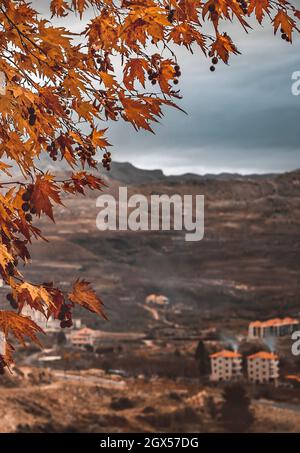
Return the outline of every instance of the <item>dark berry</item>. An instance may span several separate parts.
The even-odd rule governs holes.
[[[67,327],[69,328],[72,327],[73,324],[72,319],[69,319],[65,321],[66,328]]]
[[[31,194],[27,191],[25,192],[24,192],[22,196],[22,200],[26,202],[30,200],[31,196]]]
[[[34,126],[36,121],[36,115],[31,115],[29,118],[29,122],[30,126]]]
[[[26,212],[30,210],[30,206],[29,203],[23,203],[22,205],[22,209],[25,213]]]

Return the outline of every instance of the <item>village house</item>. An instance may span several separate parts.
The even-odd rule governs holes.
[[[145,300],[146,304],[151,304],[159,306],[164,306],[169,304],[169,300],[166,296],[162,295],[149,294],[151,295],[147,296]]]
[[[266,383],[273,383],[277,384],[279,377],[279,358],[277,354],[270,352],[262,351],[251,355],[247,357],[247,364],[248,380],[253,383],[257,383],[261,384]]]
[[[94,330],[86,327],[76,331],[72,331],[69,336],[69,340],[72,345],[76,347],[82,347],[89,346],[94,347],[95,344],[97,339],[97,331]]]
[[[232,351],[228,350],[223,350],[221,351],[210,355],[211,365],[211,371],[210,380],[215,382],[230,381],[236,381],[242,378],[242,356],[237,352]]]
[[[293,318],[288,317],[281,319],[279,318],[271,319],[267,321],[254,321],[249,324],[248,333],[248,339],[256,339],[270,337],[279,337],[288,335],[292,334],[295,330],[300,330],[300,321]]]

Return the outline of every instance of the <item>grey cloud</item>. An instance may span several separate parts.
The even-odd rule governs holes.
[[[110,124],[109,137],[114,146],[113,151],[116,160],[128,160],[137,165],[148,168],[162,167],[166,172],[197,171],[237,171],[246,172],[282,171],[300,167],[298,121],[300,109],[300,97],[291,96],[291,76],[293,72],[300,69],[300,62],[298,58],[300,47],[300,38],[296,36],[293,47],[280,39],[280,35],[274,38],[272,29],[268,24],[264,27],[257,26],[247,35],[235,24],[228,24],[223,28],[229,30],[243,54],[232,58],[229,67],[219,62],[216,73],[210,74],[209,63],[199,51],[192,55],[180,47],[176,49],[183,72],[181,86],[184,97],[178,104],[188,112],[188,116],[173,109],[165,109],[165,114],[160,125],[154,125],[156,135],[143,132],[137,133],[126,123]],[[38,9],[46,10],[49,2],[36,2]],[[58,25],[69,25],[69,18],[57,21]],[[73,18],[72,25],[78,30],[79,19]],[[91,11],[85,17],[86,22],[92,15]]]

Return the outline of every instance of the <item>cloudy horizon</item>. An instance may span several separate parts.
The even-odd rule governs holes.
[[[192,55],[182,48],[175,47],[182,73],[180,86],[183,99],[178,103],[188,114],[172,108],[166,108],[161,123],[152,125],[156,135],[144,131],[136,132],[133,127],[123,122],[110,124],[108,136],[112,144],[113,159],[122,162],[128,161],[138,167],[148,169],[160,168],[167,174],[236,172],[244,174],[251,173],[264,173],[288,171],[300,168],[299,150],[298,123],[300,108],[300,98],[292,95],[292,74],[296,71],[300,71],[300,62],[298,58],[300,47],[300,36],[295,34],[293,46],[281,40],[280,33],[275,37],[271,26],[267,21],[263,27],[257,25],[248,35],[236,24],[227,23],[222,26],[233,38],[242,55],[231,57],[229,66],[219,63],[214,74],[209,71],[210,63],[199,50]],[[81,24],[78,18],[73,21],[75,31],[82,30],[93,13],[89,12],[84,15],[84,20]],[[38,10],[46,11],[48,2],[35,2]],[[69,19],[54,19],[57,25],[68,25]]]
[[[251,33],[247,35],[239,33],[238,45],[243,54],[232,58],[228,67],[220,62],[214,74],[209,72],[209,63],[204,57],[182,53],[181,60],[182,73],[181,88],[183,99],[179,104],[188,114],[172,109],[167,110],[159,125],[154,125],[155,135],[142,131],[137,134],[128,124],[114,124],[109,132],[109,136],[114,146],[114,155],[117,161],[128,161],[141,168],[162,168],[166,174],[180,174],[190,172],[202,174],[207,173],[237,172],[242,174],[257,173],[277,173],[294,170],[300,168],[299,150],[298,121],[300,109],[300,98],[292,95],[292,74],[300,68],[296,54],[300,47],[300,37],[296,37],[293,46],[287,44],[278,37],[273,36],[271,27],[261,28],[257,26],[257,34]]]

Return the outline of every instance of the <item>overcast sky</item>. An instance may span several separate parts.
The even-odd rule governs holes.
[[[166,174],[177,174],[185,172],[205,173],[210,172],[217,173],[225,171],[246,173],[259,172],[278,172],[300,168],[299,136],[300,122],[300,97],[293,96],[291,92],[291,78],[294,71],[300,71],[300,35],[295,37],[293,46],[281,40],[280,35],[274,37],[271,26],[266,24],[264,28],[259,26],[247,35],[237,27],[226,24],[231,35],[235,38],[242,55],[231,58],[230,67],[219,62],[215,74],[209,71],[209,61],[204,58],[200,52],[190,55],[186,50],[179,49],[179,62],[182,68],[181,87],[183,99],[180,103],[188,115],[174,109],[166,109],[161,124],[154,126],[156,135],[145,132],[136,133],[131,126],[123,122],[112,125],[109,132],[110,141],[114,144],[113,153],[114,160],[128,161],[142,168],[162,168]]]

